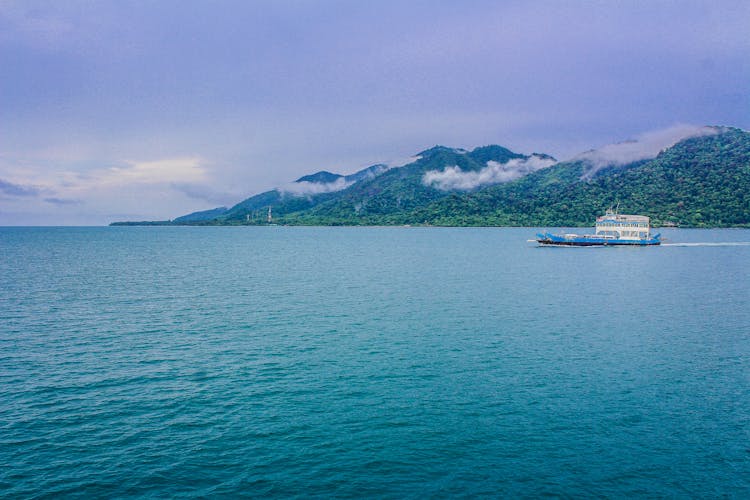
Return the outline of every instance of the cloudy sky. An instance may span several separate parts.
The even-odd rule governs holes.
[[[113,220],[169,219],[191,211],[226,205],[320,169],[349,173],[375,163],[397,161],[436,144],[467,148],[496,142],[520,153],[543,152],[562,159],[651,131],[703,124],[750,127],[750,1],[728,1],[442,1],[380,0],[376,2],[316,0],[177,1],[0,1],[0,225],[105,224]]]

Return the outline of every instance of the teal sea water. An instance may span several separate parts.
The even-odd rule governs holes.
[[[0,228],[0,497],[202,497],[206,496],[297,497],[593,496],[750,497],[750,245],[714,245],[719,242],[750,242],[750,230],[674,230],[662,232],[676,245],[651,248],[538,248],[527,242],[537,230],[470,228],[115,227],[111,228]]]

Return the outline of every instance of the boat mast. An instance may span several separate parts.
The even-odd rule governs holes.
[[[267,221],[267,223],[270,224],[272,223],[272,209],[270,205],[268,208]]]

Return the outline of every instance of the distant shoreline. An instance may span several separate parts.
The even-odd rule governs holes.
[[[200,222],[192,223],[176,223],[169,221],[154,221],[132,222],[127,221],[123,222],[112,222],[105,227],[129,227],[136,226],[147,227],[151,226],[186,227],[310,227],[410,227],[433,228],[578,228],[591,227],[591,224],[571,224],[551,225],[547,224],[525,225],[491,225],[487,224],[453,225],[423,224],[414,223],[410,224],[300,224],[290,223],[266,224],[221,224]],[[707,225],[703,226],[681,225],[666,225],[652,224],[652,229],[750,229],[750,225]]]

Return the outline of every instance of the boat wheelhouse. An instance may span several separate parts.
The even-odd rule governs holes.
[[[557,235],[549,233],[537,234],[537,242],[543,245],[574,246],[593,246],[632,245],[642,246],[651,245],[657,245],[661,243],[659,234],[651,236],[650,229],[650,220],[648,216],[620,214],[609,209],[604,215],[597,218],[595,225],[595,234],[569,234]]]

